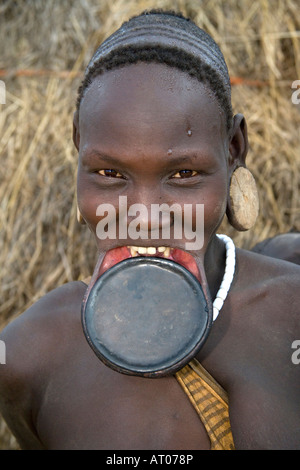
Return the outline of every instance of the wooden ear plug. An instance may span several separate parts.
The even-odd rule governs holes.
[[[227,213],[228,220],[233,227],[239,231],[245,231],[250,229],[254,225],[258,215],[259,209],[259,198],[255,180],[251,172],[247,169],[243,167],[238,167],[233,173],[231,178],[229,194],[229,199]]]

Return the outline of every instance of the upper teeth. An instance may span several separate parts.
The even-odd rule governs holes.
[[[129,248],[131,253],[131,256],[145,255],[146,254],[151,255],[155,255],[156,253],[157,252],[162,253],[164,257],[169,257],[170,253],[170,248],[161,246],[162,247],[143,247],[131,246],[127,248]]]

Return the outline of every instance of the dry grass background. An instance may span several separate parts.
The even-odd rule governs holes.
[[[18,315],[48,291],[63,283],[89,275],[95,263],[94,243],[87,231],[76,223],[75,177],[77,156],[71,140],[74,105],[80,79],[78,75],[84,68],[97,45],[113,30],[132,15],[153,7],[179,9],[214,36],[222,48],[232,76],[264,82],[259,87],[245,83],[233,86],[233,102],[235,112],[243,112],[247,118],[250,143],[248,165],[255,175],[258,184],[261,202],[260,216],[254,229],[246,233],[236,234],[224,223],[223,230],[234,237],[237,245],[248,248],[266,237],[295,228],[300,230],[300,141],[299,137],[300,107],[291,103],[292,82],[300,78],[300,6],[298,0],[206,0],[79,0],[75,2],[71,0],[3,0],[0,5],[0,68],[8,72],[1,78],[6,84],[6,104],[0,104],[0,282],[1,289],[0,328],[11,319]],[[17,449],[16,444],[3,421],[0,421],[0,449]],[[52,70],[51,74],[26,76],[17,73],[21,70]]]

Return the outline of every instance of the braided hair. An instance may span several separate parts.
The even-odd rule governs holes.
[[[212,37],[190,20],[181,14],[172,11],[150,10],[132,18],[126,22],[100,45],[87,66],[84,78],[78,90],[77,105],[79,111],[81,101],[94,78],[107,71],[120,67],[140,62],[164,64],[184,72],[197,79],[202,83],[209,86],[216,97],[219,105],[225,114],[227,130],[231,130],[232,122],[231,89],[228,71],[222,52]]]

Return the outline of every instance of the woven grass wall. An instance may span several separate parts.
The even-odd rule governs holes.
[[[300,78],[300,7],[297,0],[202,0],[75,0],[14,0],[2,0],[0,7],[0,80],[4,81],[6,92],[6,104],[0,104],[0,285],[1,292],[0,313],[0,327],[22,312],[45,293],[63,283],[89,275],[95,263],[95,245],[86,229],[76,223],[75,180],[77,157],[72,141],[72,117],[81,73],[98,44],[125,20],[145,9],[164,8],[180,10],[209,32],[221,46],[231,74],[234,111],[243,113],[247,119],[250,144],[248,165],[257,180],[261,204],[260,216],[255,227],[247,233],[235,234],[225,221],[223,229],[234,238],[238,246],[249,248],[262,239],[294,228],[300,231],[300,133],[300,105],[292,104],[292,83]],[[0,449],[14,449],[17,445],[4,424],[0,420]]]

